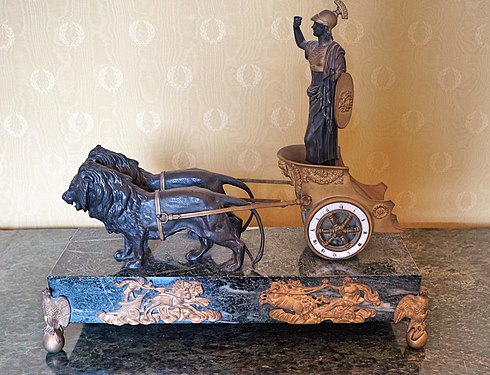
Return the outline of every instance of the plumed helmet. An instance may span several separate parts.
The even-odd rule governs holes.
[[[322,11],[312,17],[311,20],[317,23],[327,26],[330,30],[335,27],[337,23],[337,19],[339,15],[344,19],[348,19],[348,12],[346,7],[342,0],[334,0],[334,2],[337,6],[337,9],[335,11],[325,10]]]
[[[312,17],[311,20],[319,24],[321,24],[327,26],[330,30],[334,28],[336,26],[337,22],[337,14],[329,10],[323,10],[317,14]]]

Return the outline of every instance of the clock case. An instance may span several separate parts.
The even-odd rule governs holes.
[[[291,182],[294,187],[296,196],[301,207],[301,215],[304,225],[304,236],[307,244],[312,251],[321,257],[332,260],[349,258],[356,255],[366,248],[372,233],[399,233],[403,232],[393,211],[394,203],[384,198],[387,187],[384,183],[372,185],[364,184],[358,181],[350,174],[349,169],[343,162],[338,149],[339,161],[337,166],[316,165],[306,162],[306,150],[304,145],[290,145],[278,150],[279,166],[285,176],[290,178]],[[324,211],[330,206],[334,206],[336,212],[332,214],[332,210]],[[312,238],[312,229],[316,229]],[[318,212],[323,213],[318,217]]]

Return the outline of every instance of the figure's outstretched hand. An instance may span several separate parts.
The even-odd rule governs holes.
[[[294,17],[293,26],[295,28],[299,28],[301,25],[302,21],[302,17],[300,16],[296,16]]]
[[[302,22],[302,17],[298,16],[294,16],[293,25],[293,32],[295,39],[296,45],[300,48],[304,50],[305,48],[305,39],[302,32],[300,27]]]

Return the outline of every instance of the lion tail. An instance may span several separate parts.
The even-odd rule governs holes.
[[[222,185],[226,185],[225,184],[233,186],[241,189],[245,191],[249,196],[253,200],[254,196],[250,188],[243,182],[237,179],[230,176],[222,175]],[[244,225],[242,227],[242,232],[244,232],[248,227],[253,217],[253,213],[251,213]]]
[[[260,236],[260,244],[258,252],[256,257],[253,261],[254,264],[258,263],[262,259],[264,251],[265,243],[265,233],[263,224],[260,216],[256,209],[250,209],[251,213],[251,217],[255,217],[258,225]],[[226,195],[221,196],[226,199],[222,203],[228,205],[245,206],[249,204],[249,203],[239,198],[234,197]]]
[[[251,213],[255,218],[258,224],[260,235],[260,244],[258,252],[256,257],[253,261],[253,265],[257,263],[262,259],[264,251],[265,243],[265,233],[262,221],[261,220],[260,216],[256,210],[252,209]]]

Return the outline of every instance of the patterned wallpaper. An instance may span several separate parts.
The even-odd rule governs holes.
[[[307,118],[309,69],[303,53],[295,46],[291,29],[293,15],[304,16],[303,30],[307,39],[312,39],[310,16],[323,9],[333,7],[333,1],[261,0],[86,0],[0,0],[0,228],[89,226],[99,223],[61,201],[61,195],[90,149],[99,144],[138,159],[143,167],[152,171],[196,166],[240,177],[261,178],[283,178],[277,166],[276,151],[284,145],[302,143]],[[490,32],[490,2],[483,0],[345,0],[351,16],[348,21],[339,20],[333,36],[346,49],[348,70],[353,75],[356,91],[353,120],[339,135],[344,160],[357,180],[367,183],[385,182],[401,223],[407,226],[459,225],[490,225]],[[261,210],[267,225],[300,225],[297,209]],[[292,198],[292,187],[254,186],[255,195],[272,198]]]

